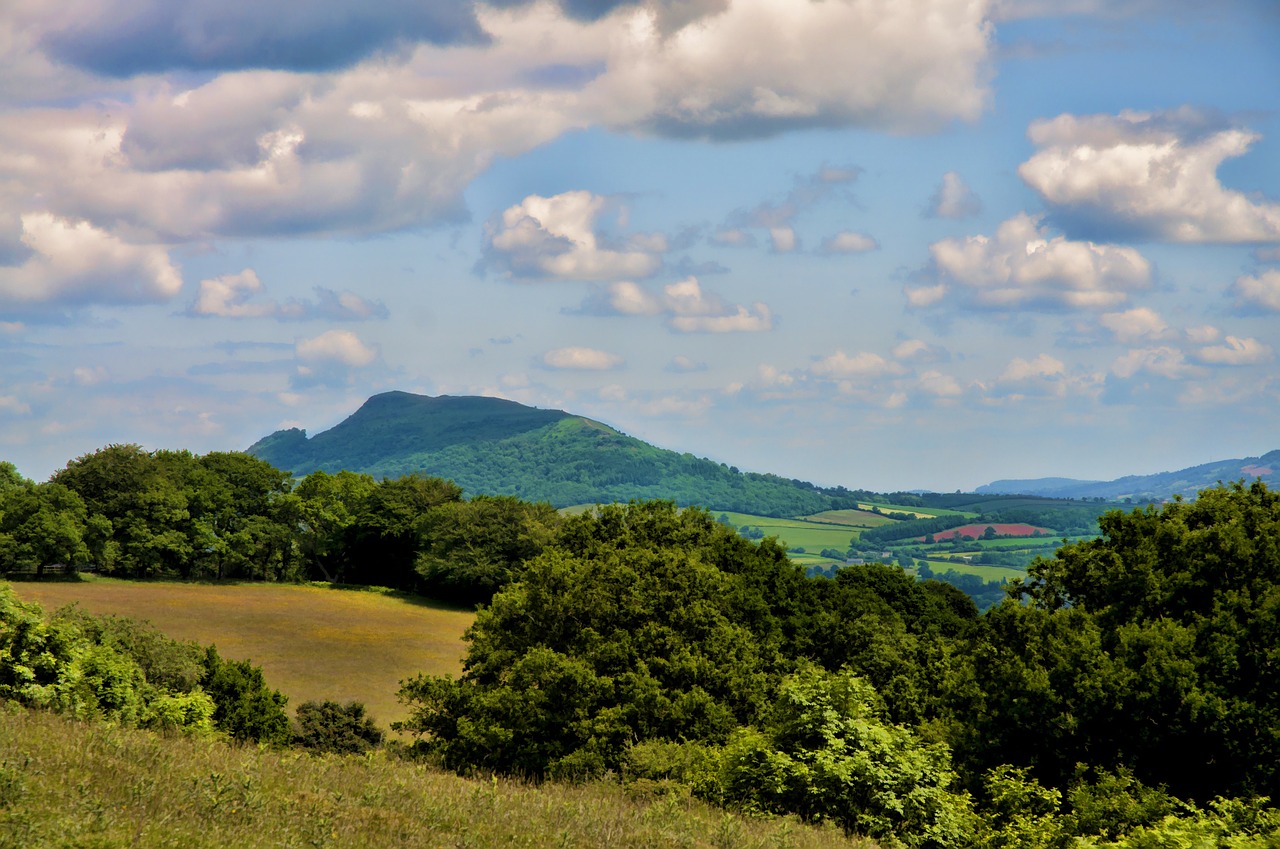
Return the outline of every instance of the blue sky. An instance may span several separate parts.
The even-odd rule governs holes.
[[[203,451],[241,449],[280,427],[329,428],[376,391],[492,395],[588,415],[655,444],[758,470],[848,487],[968,489],[997,478],[1061,475],[1106,480],[1280,448],[1280,2],[1237,0],[1214,4],[1144,0],[720,0],[293,3],[239,0],[11,0],[0,14],[0,455],[36,480],[108,442]]]

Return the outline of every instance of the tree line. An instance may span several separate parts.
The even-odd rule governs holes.
[[[367,474],[314,472],[295,483],[288,474],[255,457],[236,452],[147,451],[136,445],[111,445],[73,460],[42,484],[23,479],[9,463],[0,463],[0,572],[39,572],[56,563],[127,578],[227,579],[277,581],[317,580],[394,587],[465,603],[482,602],[549,539],[560,518],[550,506],[506,496],[462,498],[462,489],[448,480],[414,475],[380,481]]]

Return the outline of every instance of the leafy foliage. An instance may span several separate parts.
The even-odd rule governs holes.
[[[886,723],[877,694],[869,684],[848,672],[830,673],[810,667],[784,679],[762,731],[742,730],[721,751],[722,800],[735,805],[777,813],[795,813],[808,820],[831,820],[848,832],[874,837],[883,845],[900,845],[917,849],[965,846],[973,829],[969,797],[949,790],[955,779],[945,745],[923,743],[908,729]]]
[[[320,752],[360,754],[381,745],[384,736],[372,719],[366,715],[364,705],[355,701],[344,705],[328,700],[322,702],[308,701],[298,706],[296,713],[296,726],[293,737],[295,744],[313,751]]]

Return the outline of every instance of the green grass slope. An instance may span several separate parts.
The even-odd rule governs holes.
[[[546,501],[557,507],[638,499],[669,499],[681,504],[775,516],[795,516],[856,505],[853,495],[771,475],[743,473],[724,464],[652,446],[595,421],[559,411],[536,410],[513,402],[490,398],[432,398],[397,392],[374,396],[343,424],[309,439],[299,430],[277,432],[250,447],[248,452],[300,477],[317,469],[332,472],[346,470],[392,478],[416,472],[454,480],[470,494],[513,495],[532,501]]]
[[[805,827],[791,820],[740,817],[680,798],[631,798],[621,787],[599,783],[579,786],[465,779],[378,753],[369,756],[325,757],[233,746],[213,740],[171,737],[22,710],[0,703],[0,847],[110,849],[177,847],[184,849],[256,849],[260,847],[343,847],[415,849],[419,847],[564,847],[571,849],[666,847],[767,847],[875,849],[869,841],[847,838],[832,828]]]

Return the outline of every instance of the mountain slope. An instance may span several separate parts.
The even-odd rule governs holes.
[[[301,429],[278,431],[250,446],[248,452],[299,476],[318,470],[333,472],[345,469],[385,478],[417,472],[454,480],[470,494],[516,495],[527,500],[547,501],[556,506],[659,497],[720,510],[770,515],[801,515],[856,505],[856,495],[843,490],[822,490],[806,483],[768,475],[744,473],[720,463],[654,447],[593,420],[556,410],[540,410],[502,399],[475,397],[431,397],[392,392],[371,397],[357,412],[338,425],[309,439]]]
[[[1161,501],[1176,495],[1192,497],[1200,490],[1224,482],[1259,478],[1272,487],[1280,487],[1280,449],[1257,457],[1217,461],[1175,471],[1146,475],[1131,475],[1108,481],[1088,481],[1065,478],[1049,478],[1026,480],[1001,480],[976,488],[978,493],[1014,493],[1065,498],[1094,498],[1117,499],[1129,498],[1135,501]]]

